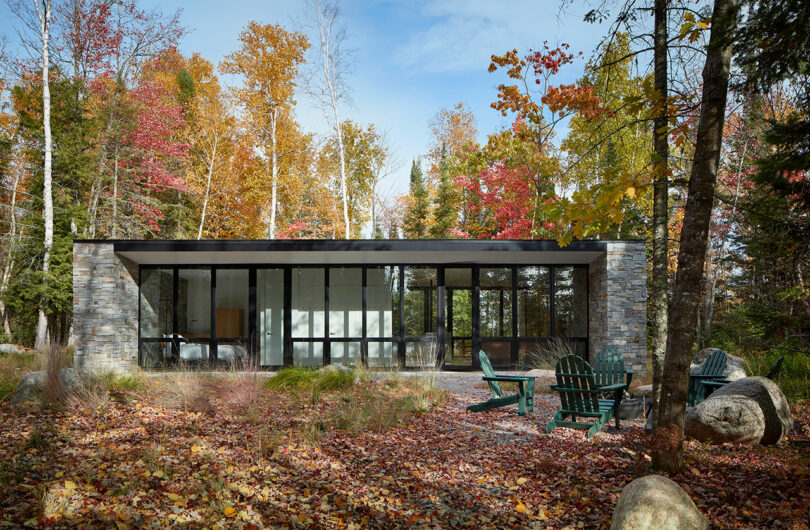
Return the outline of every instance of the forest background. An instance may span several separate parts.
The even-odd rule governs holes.
[[[493,49],[487,67],[492,76],[491,109],[460,103],[437,109],[426,130],[427,152],[396,155],[391,131],[344,118],[364,102],[352,101],[351,54],[346,45],[346,31],[337,4],[311,2],[302,8],[300,24],[251,21],[242,28],[237,45],[216,64],[198,54],[182,55],[177,46],[187,32],[182,15],[148,8],[137,0],[9,1],[18,31],[5,34],[0,122],[1,340],[30,345],[69,341],[72,309],[72,242],[74,238],[485,238],[554,239],[565,245],[574,238],[645,238],[650,254],[650,347],[653,363],[663,358],[668,307],[673,303],[680,240],[704,97],[703,69],[718,1],[594,2],[584,21],[598,25],[603,37],[595,50],[576,50],[565,44],[544,44],[539,34],[533,49]],[[768,3],[742,2],[738,24],[726,32],[734,50],[722,122],[722,137],[711,204],[694,330],[698,347],[714,346],[748,357],[806,359],[810,330],[808,284],[808,123],[806,6],[788,0],[774,13]],[[318,133],[303,128],[295,112],[302,99],[323,111],[324,128]],[[385,179],[403,164],[411,169],[407,192],[391,196]],[[506,126],[479,132],[479,116],[495,111]],[[576,80],[562,78],[560,71],[581,61],[584,73]],[[669,65],[662,83],[653,51],[662,49]],[[663,21],[663,41],[653,29],[654,21]],[[552,6],[564,15],[570,1]]]

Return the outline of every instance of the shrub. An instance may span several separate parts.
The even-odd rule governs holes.
[[[267,388],[273,390],[303,392],[310,394],[316,400],[321,393],[343,390],[351,387],[354,383],[354,372],[350,370],[318,370],[310,368],[295,367],[281,369],[274,377],[269,378],[265,384]]]
[[[756,352],[745,355],[745,368],[747,373],[752,376],[765,376],[777,360],[783,355],[785,357],[779,374],[775,380],[789,401],[794,402],[800,402],[810,399],[810,356],[804,353],[790,349],[774,348],[764,352]]]

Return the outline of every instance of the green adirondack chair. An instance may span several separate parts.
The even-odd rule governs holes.
[[[727,354],[721,350],[714,350],[703,363],[699,374],[691,374],[689,377],[687,402],[689,406],[693,406],[703,401],[711,392],[707,392],[707,385],[702,384],[705,382],[715,382],[719,383],[728,382],[724,376],[724,372],[727,361]]]
[[[605,346],[597,355],[594,363],[592,367],[596,381],[598,386],[608,386],[616,384],[625,384],[629,387],[635,370],[625,368],[623,357],[617,346]]]
[[[558,360],[555,368],[557,384],[550,387],[560,394],[561,408],[546,427],[545,432],[550,434],[556,427],[564,427],[588,431],[586,435],[589,440],[606,425],[612,417],[616,419],[616,427],[621,428],[617,413],[624,391],[628,388],[626,384],[620,383],[601,387],[596,384],[596,379],[590,365],[583,358],[573,355],[567,355]],[[608,392],[613,393],[613,399],[599,399],[599,394]],[[596,423],[576,421],[579,416],[587,418],[596,418]],[[570,416],[571,420],[565,420]]]
[[[480,412],[514,404],[518,404],[518,414],[524,417],[526,412],[533,412],[533,399],[535,387],[535,377],[530,376],[495,374],[491,364],[484,351],[479,351],[480,364],[484,375],[482,379],[487,382],[492,393],[493,397],[484,402],[467,407],[467,412]],[[498,382],[514,382],[518,384],[518,393],[513,395],[505,396]]]

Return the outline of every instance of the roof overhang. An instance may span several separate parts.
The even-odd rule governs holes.
[[[322,264],[326,265],[345,264],[423,264],[430,265],[467,264],[588,264],[606,252],[607,240],[585,240],[575,241],[561,248],[556,241],[542,240],[201,240],[76,240],[85,243],[112,243],[116,253],[142,265],[300,264],[305,265]]]

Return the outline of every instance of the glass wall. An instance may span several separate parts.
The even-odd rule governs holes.
[[[438,282],[437,269],[433,267],[420,267],[404,266],[403,271],[403,311],[404,327],[403,332],[406,342],[406,366],[419,367],[434,363],[438,352],[437,320],[438,310],[438,300],[437,296]]]
[[[559,337],[588,337],[588,269],[584,267],[555,267],[555,335]]]
[[[279,366],[283,364],[283,349],[284,343],[283,339],[284,321],[284,269],[257,269],[257,329],[260,363],[266,366]]]
[[[323,364],[323,341],[296,341],[296,339],[326,339],[325,330],[326,304],[325,291],[325,268],[293,268],[291,272],[291,334],[293,342],[293,363],[297,366],[319,366]]]
[[[400,336],[399,323],[399,267],[387,266],[389,267],[368,267],[366,273],[367,286],[366,329],[366,336],[370,339],[392,338]],[[390,366],[397,363],[397,345],[390,341],[375,341],[369,340],[367,344],[367,362],[369,366]]]
[[[504,366],[516,363],[525,352],[543,350],[551,337],[565,337],[579,354],[588,355],[588,266],[423,266],[375,265],[369,266],[338,266],[142,267],[140,275],[140,360],[145,367],[178,362],[234,362],[246,360],[265,366],[320,366],[325,363],[418,367],[433,364],[440,358],[449,369],[477,367],[476,347],[485,350],[493,364]]]
[[[362,268],[356,267],[338,267],[329,269],[329,339],[355,338],[362,339],[363,335],[362,278]],[[331,342],[331,362],[335,364],[352,365],[361,361],[361,342]]]
[[[471,366],[472,360],[472,268],[445,268],[445,290],[446,296],[445,309],[446,313],[445,328],[445,364],[451,366]]]

